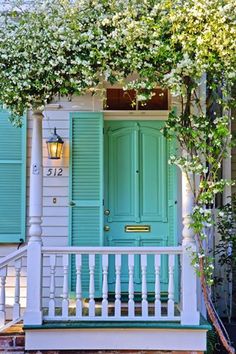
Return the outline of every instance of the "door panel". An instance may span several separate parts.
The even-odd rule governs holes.
[[[110,130],[108,131],[109,147],[109,165],[108,169],[109,179],[109,206],[110,214],[108,218],[109,222],[116,221],[125,221],[127,220],[136,221],[137,217],[136,203],[137,205],[134,179],[135,181],[136,157],[137,152],[136,149],[137,131],[130,128],[122,127],[116,131]]]
[[[104,218],[104,223],[110,230],[104,233],[105,244],[112,246],[166,246],[174,243],[175,235],[173,204],[174,196],[173,179],[174,174],[172,168],[168,166],[169,145],[160,132],[163,122],[157,121],[105,121],[105,199],[104,208],[108,210],[110,214]],[[154,291],[154,260],[153,256],[148,256],[147,278],[148,286],[148,291]],[[121,287],[123,292],[128,292],[128,270],[127,257],[122,257]],[[136,293],[141,291],[141,280],[140,257],[135,255],[135,269],[134,280]],[[150,225],[150,232],[125,232],[125,225]],[[164,256],[161,272],[162,291],[167,291],[167,260]],[[114,263],[114,258],[111,257],[111,264],[109,276],[109,290],[114,291],[115,274]]]
[[[160,221],[165,222],[167,221],[166,216],[167,212],[166,207],[167,194],[166,177],[166,171],[167,167],[166,163],[167,159],[166,152],[166,141],[158,130],[152,128],[140,127],[140,212],[141,221]]]

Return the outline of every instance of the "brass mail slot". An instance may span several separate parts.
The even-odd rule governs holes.
[[[125,228],[125,232],[150,232],[151,230],[151,229],[150,225],[126,225]]]

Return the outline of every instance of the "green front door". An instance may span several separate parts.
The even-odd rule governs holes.
[[[175,192],[174,169],[168,165],[168,158],[170,151],[170,147],[160,131],[164,123],[160,121],[105,121],[105,168],[104,231],[104,241],[106,245],[130,247],[135,246],[166,246],[175,244]],[[128,258],[123,256],[121,273],[122,291],[126,292],[128,288]],[[147,278],[149,291],[154,291],[154,271],[153,256],[148,256]],[[141,286],[140,257],[135,256],[135,291],[140,292]],[[167,260],[163,257],[161,277],[162,284],[162,291],[167,291]],[[114,290],[115,277],[114,272],[114,260],[111,256],[110,261],[111,265],[109,275],[110,292]]]

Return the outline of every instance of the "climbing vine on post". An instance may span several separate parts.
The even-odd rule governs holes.
[[[219,178],[219,173],[223,159],[227,158],[231,146],[230,119],[230,108],[233,103],[230,90],[236,81],[236,23],[235,0],[186,0],[182,1],[174,0],[76,0],[72,2],[68,0],[45,0],[37,4],[19,6],[22,1],[18,0],[16,7],[12,0],[12,6],[0,17],[0,101],[12,111],[12,122],[17,125],[21,124],[20,117],[26,109],[41,109],[56,96],[67,96],[80,95],[88,91],[94,94],[102,91],[103,83],[118,83],[125,88],[136,89],[139,101],[144,101],[151,97],[153,88],[160,86],[169,90],[173,96],[177,96],[181,105],[171,112],[163,132],[168,139],[174,138],[178,140],[180,148],[185,154],[172,156],[170,162],[178,165],[190,178],[194,202],[191,226],[194,232],[198,250],[193,257],[193,265],[200,277],[205,301],[209,316],[229,354],[234,352],[222,327],[211,301],[210,288],[212,281],[213,262],[207,252],[208,232],[213,222],[211,210],[217,193],[221,193],[230,182]]]

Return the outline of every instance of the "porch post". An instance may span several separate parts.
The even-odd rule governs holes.
[[[42,229],[41,225],[42,219],[42,182],[43,177],[42,166],[42,120],[43,116],[42,112],[35,111],[32,116],[33,122],[32,144],[31,153],[30,180],[29,224],[30,222],[29,236],[30,236],[28,245],[27,258],[27,298],[26,309],[24,317],[24,324],[30,325],[42,323],[41,296],[41,279],[42,257],[41,253],[42,241],[41,234],[42,236]]]
[[[181,320],[181,324],[186,325],[199,325],[199,313],[197,309],[197,276],[195,271],[191,263],[192,257],[193,252],[196,252],[196,246],[192,229],[189,226],[191,222],[190,214],[192,213],[194,200],[193,193],[191,189],[190,181],[188,179],[186,173],[182,171],[182,206],[183,228],[182,237],[183,235],[182,244],[183,253],[182,258],[182,303]]]

